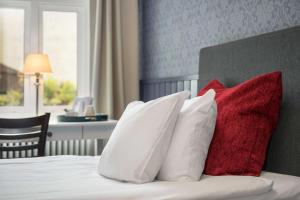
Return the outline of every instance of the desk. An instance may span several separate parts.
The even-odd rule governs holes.
[[[108,120],[108,121],[86,122],[56,122],[50,121],[48,131],[49,132],[47,140],[49,141],[64,140],[70,140],[91,139],[108,139],[117,123],[117,121],[115,120]]]

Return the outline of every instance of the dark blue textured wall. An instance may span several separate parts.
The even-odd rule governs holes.
[[[152,79],[164,77],[169,77],[194,74],[198,73],[199,51],[201,48],[243,38],[290,27],[300,25],[300,0],[140,0],[140,18],[141,28],[140,32],[141,50],[141,79]]]

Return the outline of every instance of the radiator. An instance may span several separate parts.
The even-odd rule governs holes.
[[[45,151],[45,155],[47,156],[66,155],[70,155],[91,156],[100,155],[106,142],[106,140],[93,139],[89,139],[85,140],[68,140],[48,141],[46,142]],[[37,150],[27,150],[29,151],[9,152],[2,152],[2,157],[3,159],[12,158],[20,158],[36,156],[37,154]],[[4,146],[18,145],[18,143],[2,143],[3,147]],[[33,144],[33,142],[27,142],[27,144]]]

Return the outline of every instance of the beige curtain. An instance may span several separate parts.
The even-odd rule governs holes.
[[[139,96],[139,80],[138,65],[139,61],[138,50],[138,0],[91,0],[91,36],[92,40],[91,49],[92,53],[91,57],[92,63],[92,94],[97,112],[101,112],[109,114],[113,118],[118,119],[121,115],[126,106],[130,101],[137,100]]]

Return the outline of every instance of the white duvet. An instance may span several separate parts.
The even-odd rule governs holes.
[[[238,176],[220,176],[216,177],[210,176],[203,176],[199,182],[169,182],[157,181],[145,184],[133,184],[120,182],[108,179],[98,175],[96,169],[99,157],[75,156],[56,156],[54,157],[48,157],[25,159],[0,160],[0,199],[6,200],[13,199],[61,199],[99,200],[138,199],[153,199],[157,200],[164,199],[195,199],[199,200],[222,199],[237,199],[241,197],[256,196],[271,193],[273,180],[260,177]]]

